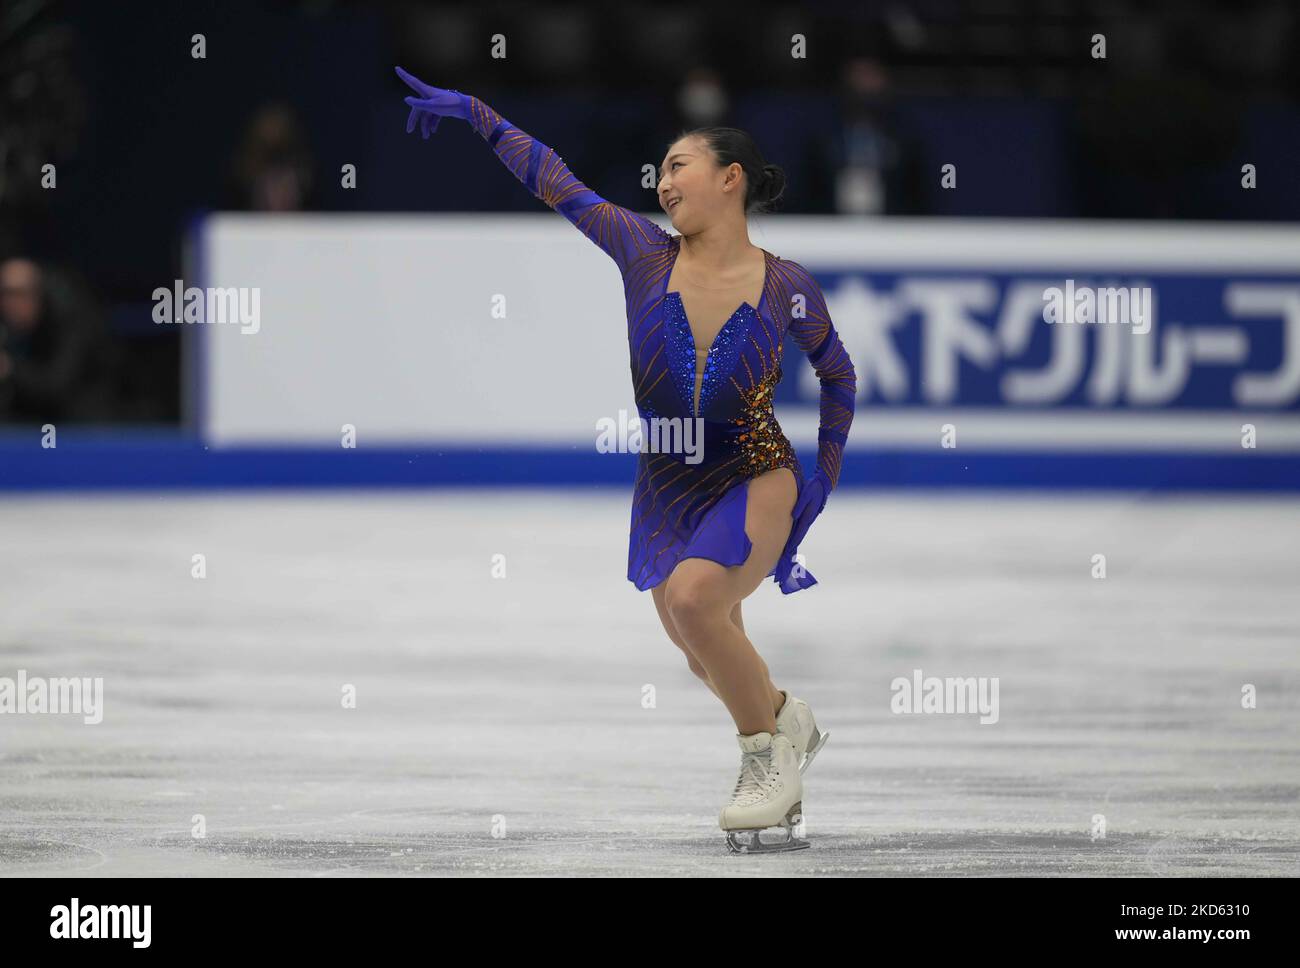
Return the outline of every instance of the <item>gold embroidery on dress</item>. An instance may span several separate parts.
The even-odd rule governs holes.
[[[765,372],[756,382],[750,372],[750,388],[744,389],[732,378],[742,402],[741,414],[731,422],[743,428],[737,437],[743,475],[752,478],[777,467],[788,467],[794,470],[798,465],[792,446],[777,422],[773,405],[774,391],[782,376],[779,355],[775,350],[767,360],[760,352],[759,358]]]

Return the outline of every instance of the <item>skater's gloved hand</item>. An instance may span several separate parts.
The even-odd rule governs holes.
[[[832,487],[831,481],[822,469],[818,468],[814,475],[804,483],[791,513],[793,523],[790,537],[786,544],[793,549],[800,544],[813,522],[823,510]]]
[[[400,67],[395,67],[397,75],[421,96],[417,97],[408,96],[404,100],[411,108],[405,131],[411,133],[419,121],[422,137],[426,139],[435,132],[442,117],[468,118],[470,110],[470,97],[455,90],[436,88],[421,81]]]

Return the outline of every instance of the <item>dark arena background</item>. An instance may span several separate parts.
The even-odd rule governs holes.
[[[0,12],[0,875],[11,878],[175,878],[550,877],[1229,878],[1294,878],[1300,841],[1300,8],[1288,2],[1006,0],[727,4],[350,3],[71,3],[13,0]],[[636,453],[602,444],[600,429],[636,417],[621,278],[608,257],[519,180],[464,120],[446,116],[429,139],[410,132],[398,64],[427,83],[473,95],[555,151],[590,190],[669,229],[654,174],[680,131],[711,124],[744,128],[788,179],[778,210],[749,217],[750,241],[811,271],[856,370],[856,409],[837,486],[800,549],[819,585],[786,597],[767,580],[744,604],[744,627],[778,683],[811,704],[831,739],[803,783],[807,849],[771,858],[731,855],[717,823],[736,776],[736,728],[625,574]],[[775,412],[808,470],[818,446],[818,375],[789,341]],[[1100,929],[1146,926],[1114,915]]]

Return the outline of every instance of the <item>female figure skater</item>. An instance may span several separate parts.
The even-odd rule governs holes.
[[[444,116],[467,120],[529,191],[565,217],[616,262],[624,282],[634,392],[641,419],[685,417],[703,431],[703,459],[692,464],[681,454],[640,452],[632,502],[628,578],[640,590],[649,589],[669,638],[685,653],[690,668],[724,703],[735,721],[742,758],[740,776],[719,821],[733,852],[807,848],[801,829],[802,773],[825,741],[806,703],[778,689],[743,628],[740,603],[770,575],[786,595],[817,583],[796,557],[798,546],[838,481],[842,452],[854,411],[856,373],[829,317],[820,288],[803,266],[750,244],[745,213],[767,207],[781,194],[785,177],[778,167],[765,164],[748,134],[731,128],[706,128],[686,133],[670,146],[660,169],[658,201],[680,234],[671,235],[640,215],[604,200],[578,180],[554,151],[501,117],[479,98],[425,84],[400,68],[396,72],[414,91],[406,129],[430,137]],[[816,472],[805,482],[799,460],[775,419],[772,402],[787,332],[810,360],[822,384]],[[780,826],[785,838],[765,844],[759,831]]]

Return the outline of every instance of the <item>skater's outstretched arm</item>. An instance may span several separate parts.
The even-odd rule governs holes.
[[[799,304],[799,314],[793,314],[789,331],[798,346],[808,357],[820,381],[820,413],[817,466],[813,477],[803,485],[792,513],[794,520],[791,545],[796,545],[823,509],[828,495],[838,484],[844,447],[855,410],[856,373],[850,358],[832,323],[822,291],[810,273],[796,261],[782,260],[781,264],[788,269],[792,295],[803,297]]]
[[[653,221],[604,199],[576,178],[555,151],[510,123],[480,99],[452,90],[433,88],[398,67],[396,74],[419,94],[405,99],[412,109],[406,126],[409,134],[418,123],[425,138],[434,132],[442,116],[466,119],[517,178],[539,199],[564,216],[614,260],[624,274],[645,253],[672,240],[670,236]]]

